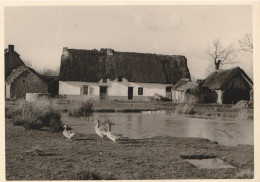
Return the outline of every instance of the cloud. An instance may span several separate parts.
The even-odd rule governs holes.
[[[169,31],[174,30],[181,26],[182,22],[181,16],[177,14],[168,14],[158,13],[154,14],[153,12],[147,12],[149,13],[144,13],[134,14],[133,19],[134,23],[139,26],[143,26],[152,31],[158,32],[161,31]]]

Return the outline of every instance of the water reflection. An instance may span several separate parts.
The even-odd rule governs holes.
[[[102,120],[108,119],[116,124],[112,127],[112,131],[124,134],[124,136],[135,139],[146,138],[157,136],[165,136],[188,137],[194,137],[205,138],[216,141],[223,145],[227,145],[231,146],[233,145],[244,144],[253,145],[253,121],[226,121],[206,119],[194,118],[189,118],[182,115],[159,113],[99,113],[94,115]],[[63,120],[66,124],[68,124],[76,130],[81,133],[94,133],[94,123],[87,120],[68,117],[64,117]]]
[[[189,162],[190,163],[198,168],[202,169],[203,168],[210,169],[227,168],[235,168],[235,167],[229,164],[218,158],[215,158],[211,159],[186,159],[185,161]]]

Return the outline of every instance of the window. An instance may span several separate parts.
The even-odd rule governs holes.
[[[118,82],[122,82],[122,76],[118,76]]]
[[[107,78],[103,78],[103,83],[107,83]]]
[[[140,87],[138,89],[138,95],[143,95],[143,89],[144,88]]]
[[[88,95],[88,85],[82,85],[81,90],[81,94],[86,95]]]

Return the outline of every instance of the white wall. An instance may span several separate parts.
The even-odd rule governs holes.
[[[85,82],[69,81],[59,81],[59,95],[80,95],[80,89],[82,85],[89,85],[91,87],[92,91],[91,95],[98,96],[99,94],[99,88],[98,83],[92,82]]]
[[[128,80],[124,78],[123,77],[122,82],[118,82],[118,80],[116,79],[112,81],[108,79],[107,78],[108,86],[108,96],[128,96],[128,88],[130,85],[131,84],[127,81]],[[102,80],[99,82],[102,83]]]
[[[143,87],[143,96],[153,96],[154,94],[158,94],[165,97],[166,95],[166,86],[172,86],[171,84],[167,84],[153,83],[138,83],[134,82],[136,83],[130,83],[131,86],[133,86],[133,94],[134,96],[138,96],[138,87]]]
[[[107,83],[103,83],[103,82],[102,78],[98,83],[92,82],[86,82],[66,81],[59,81],[59,94],[62,95],[80,95],[80,87],[83,85],[89,85],[93,90],[93,91],[92,95],[96,96],[100,96],[99,95],[100,86],[107,86],[107,93],[108,97],[111,96],[123,96],[127,97],[128,95],[128,87],[133,87],[133,96],[138,96],[138,88],[141,87],[143,88],[143,96],[153,96],[154,94],[158,94],[164,96],[165,98],[166,94],[166,86],[172,86],[172,84],[149,83],[147,83],[128,82],[125,78],[124,79],[123,77],[122,82],[118,82],[118,80],[117,79],[110,81],[112,80],[107,79]]]
[[[184,102],[185,98],[185,93],[183,91],[179,91],[173,90],[172,93],[172,100],[176,102],[180,103]]]

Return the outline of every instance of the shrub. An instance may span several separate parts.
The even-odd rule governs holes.
[[[13,112],[7,107],[5,107],[5,118],[10,119],[12,118]]]
[[[23,126],[26,130],[33,129],[39,129],[45,126],[50,127],[52,131],[57,132],[62,130],[63,123],[61,121],[61,115],[59,111],[53,109],[53,108],[50,102],[45,102],[44,100],[37,102],[31,103],[24,100],[21,100],[18,106],[13,113],[12,119],[13,125],[18,126]]]
[[[93,111],[93,104],[90,100],[87,100],[83,101],[79,103],[77,103],[71,106],[72,107],[68,110],[69,116],[78,116],[76,117],[84,116],[88,117],[92,115]]]
[[[52,132],[58,132],[63,131],[63,124],[61,120],[53,119],[51,119],[49,124]]]
[[[185,105],[180,105],[176,107],[175,112],[175,113],[180,114],[195,114],[196,112],[194,109],[194,105],[190,104],[183,104]]]
[[[49,125],[50,127],[50,122],[53,120],[60,121],[61,117],[61,116],[60,112],[56,111],[52,109],[50,109],[46,111],[42,113],[43,114],[39,116],[38,119],[42,121],[44,124],[44,125],[48,127]]]

